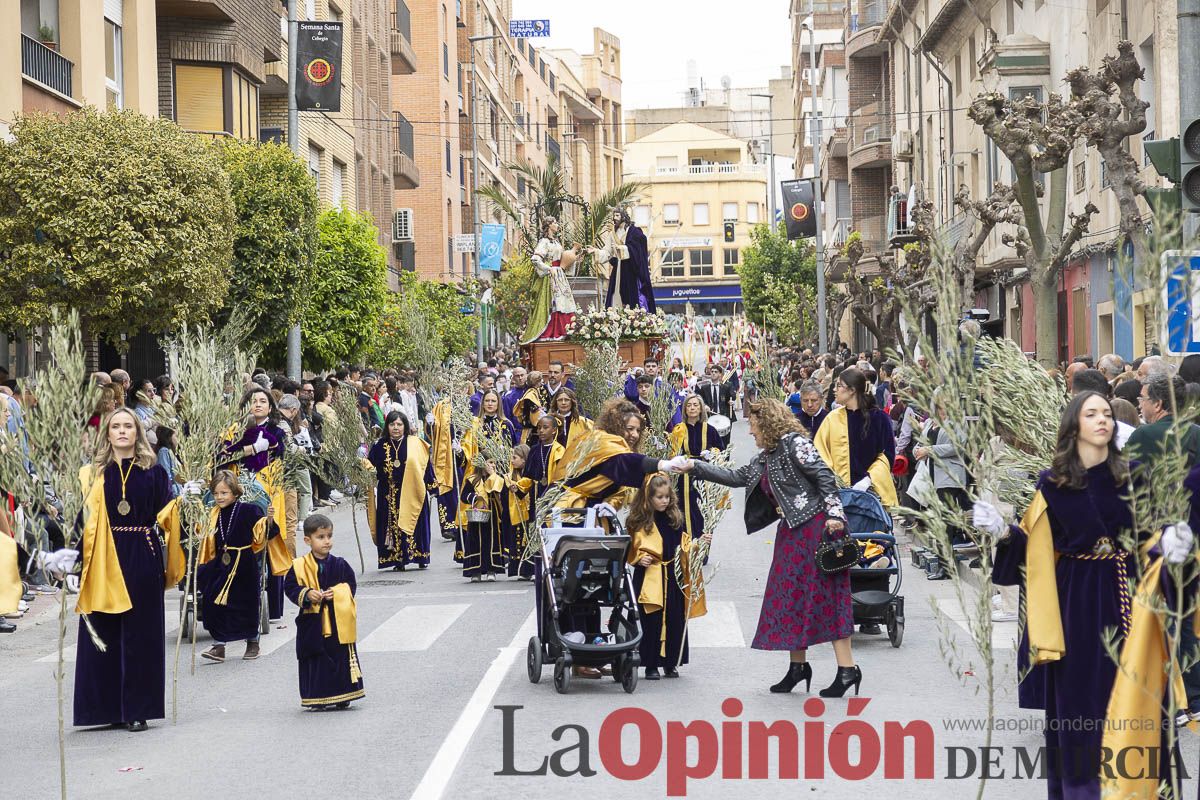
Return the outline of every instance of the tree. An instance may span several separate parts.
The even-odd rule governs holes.
[[[765,325],[774,332],[780,343],[787,346],[808,346],[817,338],[816,295],[814,287],[803,283],[795,284],[769,273],[765,275],[765,288],[762,294],[762,306]]]
[[[413,327],[418,328],[426,338],[437,342],[437,359],[442,361],[451,356],[465,353],[475,345],[476,317],[461,310],[473,295],[472,287],[421,280],[411,273],[406,272],[401,275],[399,293],[389,294],[364,359],[368,363],[379,367],[396,366],[416,366],[420,360]],[[419,315],[421,319],[416,327],[413,322]]]
[[[779,307],[772,303],[779,300],[778,286],[773,290],[768,287],[768,279],[773,278],[779,284],[795,287],[799,286],[816,287],[815,252],[808,240],[789,241],[782,226],[774,229],[765,224],[755,225],[751,232],[751,245],[743,250],[737,268],[747,317],[756,323],[769,324],[767,317],[773,310],[778,314]]]
[[[980,227],[969,235],[964,235],[956,245],[953,255],[953,274],[957,282],[961,308],[971,307],[974,294],[974,283],[977,266],[978,254],[997,224],[1004,223],[1019,224],[1022,211],[1016,202],[1012,186],[996,182],[987,200],[979,201],[971,200],[966,186],[961,186],[954,198],[954,205],[980,223]]]
[[[169,122],[128,111],[106,112],[87,109],[63,116],[35,115],[19,118],[11,128],[11,139],[0,144],[0,296],[0,327],[11,330],[45,323],[54,308],[78,309],[88,332],[113,340],[145,330],[160,332],[206,321],[221,304],[231,255],[234,213],[229,184],[219,158],[208,143]]]
[[[492,299],[495,309],[495,321],[500,329],[514,338],[521,337],[527,324],[531,308],[530,292],[535,278],[533,263],[527,254],[522,253],[507,263],[504,270],[492,284]]]
[[[259,144],[230,140],[219,145],[229,177],[236,213],[233,265],[221,321],[227,320],[238,308],[251,314],[251,340],[269,350],[280,348],[287,330],[300,320],[308,302],[317,237],[317,189],[306,165],[287,148],[273,143]]]
[[[324,369],[352,360],[367,348],[376,332],[387,294],[387,254],[378,241],[378,232],[369,215],[346,209],[332,209],[321,212],[317,221],[317,251],[310,289],[301,322],[304,363],[311,368]]]

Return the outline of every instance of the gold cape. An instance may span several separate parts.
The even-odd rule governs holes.
[[[681,505],[684,515],[686,528],[688,536],[694,536],[696,532],[692,531],[691,500],[691,495],[694,490],[693,483],[690,475],[684,474],[681,478],[680,483],[682,491]],[[677,456],[683,454],[688,444],[688,430],[686,422],[680,422],[671,431],[669,441],[672,455]],[[701,435],[701,450],[708,450],[708,424],[704,420]]]
[[[0,615],[17,612],[23,589],[19,572],[17,547],[15,540],[6,533],[0,532]]]
[[[432,456],[434,467],[434,476],[439,494],[444,494],[455,489],[455,479],[456,467],[452,444],[451,408],[449,400],[442,400],[435,405],[432,413],[434,417],[434,425],[432,441]]]
[[[520,525],[525,523],[529,520],[531,513],[529,493],[533,485],[533,480],[513,472],[505,482],[509,492],[508,502],[510,519],[513,525]],[[524,496],[518,496],[519,491]]]
[[[544,415],[542,407],[543,401],[540,386],[528,389],[516,405],[515,414],[523,426],[522,435],[522,443],[529,443],[525,440],[532,437],[537,424]],[[523,416],[522,412],[528,403],[530,407],[528,413]]]
[[[573,414],[574,420],[569,431],[566,444],[565,449],[569,451],[590,434],[594,428],[593,422],[576,413]],[[556,418],[561,431],[561,419]]]
[[[821,457],[835,474],[846,484],[851,484],[849,442],[847,412],[845,407],[831,410],[814,435],[814,443]],[[867,471],[873,487],[886,507],[896,506],[898,502],[890,464],[885,453],[881,452],[869,466]]]
[[[356,614],[356,602],[348,584],[343,582],[333,586],[334,598],[332,603],[337,626],[338,640],[340,644],[353,644],[357,641]],[[312,589],[320,589],[317,559],[310,553],[290,563],[299,585]],[[329,615],[329,603],[323,603],[318,607],[309,606],[303,608],[301,613],[308,614],[320,613],[322,620],[322,634],[326,637],[333,635]],[[299,598],[303,604],[304,592]]]
[[[197,557],[199,566],[205,564],[212,560],[216,554],[215,532],[220,508],[215,506],[210,511],[210,534],[201,541],[199,553]],[[226,605],[229,592],[238,570],[244,547],[235,547],[226,550],[234,550],[236,554],[225,583],[214,602],[219,605]],[[262,551],[267,542],[267,525],[270,518],[263,516],[258,519],[253,527],[252,540],[249,550],[256,554]],[[282,538],[282,534],[275,538]]]
[[[655,562],[645,569],[642,587],[637,600],[648,615],[664,609],[666,586],[669,580],[668,570],[674,571],[674,561],[663,562],[664,543],[656,524],[652,524],[650,528],[632,532],[627,562],[634,566],[644,556],[649,555]],[[702,586],[698,597],[688,610],[687,619],[699,617],[707,613],[705,592]],[[687,602],[690,597],[691,576],[685,559],[681,587]],[[667,626],[665,618],[661,627],[660,644],[660,655],[665,656]],[[679,550],[686,551],[692,546],[692,537],[685,531],[681,536]]]
[[[396,522],[398,529],[403,533],[412,534],[416,528],[427,497],[427,489],[424,482],[426,469],[429,462],[429,448],[417,435],[409,435],[407,439],[407,452],[401,493],[399,518]],[[381,492],[386,495],[388,488],[382,482],[376,485],[376,493]],[[386,532],[376,533],[377,545],[386,538]],[[385,445],[385,449],[390,449],[390,442]],[[372,531],[376,528],[372,519]]]
[[[552,481],[565,480],[574,477],[564,474],[576,456],[575,450],[582,447],[592,447],[575,469],[574,476],[581,476],[613,456],[630,453],[630,448],[622,437],[594,429],[588,436],[577,440],[574,447],[568,447],[556,466]],[[584,482],[567,488],[557,505],[561,508],[585,508],[589,499],[601,498],[618,508],[624,504],[626,491],[620,486],[612,497],[607,496],[613,487],[613,481],[602,475],[597,475]]]
[[[93,477],[92,466],[84,466],[80,472],[81,486],[88,492],[85,502],[85,518],[81,547],[82,571],[76,609],[77,613],[84,614],[96,612],[117,614],[130,610],[132,606],[121,569],[105,501],[103,471]],[[164,531],[167,563],[164,573],[164,589],[176,585],[184,575],[186,562],[180,542],[180,518],[179,499],[168,502],[157,514],[157,523]]]

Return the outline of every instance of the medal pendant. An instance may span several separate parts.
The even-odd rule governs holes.
[[[129,514],[131,510],[131,505],[126,499],[122,499],[117,506],[118,513],[124,516]]]
[[[222,555],[221,561],[224,566],[229,566],[232,560],[228,552],[227,552]]]

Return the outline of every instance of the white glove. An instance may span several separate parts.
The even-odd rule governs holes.
[[[865,476],[853,485],[853,490],[865,491],[871,488],[872,484],[870,476]]]
[[[76,594],[79,592],[80,582],[80,577],[75,574],[70,574],[66,576],[66,584],[68,592]]]
[[[605,503],[601,503],[594,507],[597,518],[615,518],[619,515],[617,511],[611,504]]]
[[[691,459],[687,456],[680,455],[668,460],[660,460],[658,466],[659,471],[674,473],[678,473],[684,471],[688,466]]]
[[[425,418],[426,425],[432,426],[436,424],[435,416],[431,413],[428,413]]]
[[[462,454],[462,447],[460,442],[455,439],[452,443],[452,451],[456,454]]]
[[[1185,522],[1178,522],[1166,527],[1160,539],[1160,544],[1165,561],[1170,564],[1178,564],[1183,562],[1191,553],[1194,537],[1189,525]]]
[[[255,442],[251,446],[255,454],[265,452],[270,446],[270,441],[260,432]]]
[[[50,553],[39,552],[37,559],[38,565],[60,578],[67,573],[71,572],[79,558],[78,551],[64,548]]]
[[[204,490],[204,482],[200,480],[193,480],[184,484],[182,488],[182,494],[186,497],[193,497],[200,496]]]
[[[996,506],[984,500],[978,500],[973,506],[972,523],[974,527],[993,536],[1004,538],[1008,531],[1008,524],[1004,517]]]
[[[366,445],[360,445],[356,452],[358,458],[366,458],[368,451]]]

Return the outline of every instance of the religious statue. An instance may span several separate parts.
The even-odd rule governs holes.
[[[603,247],[589,249],[595,254],[597,266],[605,264],[609,265],[606,307],[639,307],[651,313],[655,313],[656,308],[650,276],[647,239],[644,233],[634,224],[626,211],[621,208],[614,208],[612,216],[612,230],[605,233]]]
[[[565,249],[558,239],[559,225],[556,219],[548,216],[541,221],[540,238],[531,257],[537,279],[535,286],[535,296],[529,320],[521,340],[522,344],[543,340],[562,340],[577,310],[567,275],[573,274],[579,253],[577,249]]]

